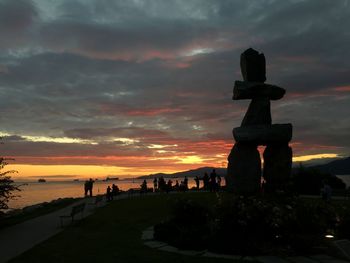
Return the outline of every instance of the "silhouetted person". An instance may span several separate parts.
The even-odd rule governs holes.
[[[198,176],[197,175],[194,179],[196,184],[196,188],[198,191],[199,188],[200,180]]]
[[[89,182],[87,179],[84,184],[84,195],[87,196],[88,195],[89,187]]]
[[[141,192],[146,193],[147,191],[147,182],[145,179],[141,185],[140,184],[141,188]]]
[[[185,191],[189,190],[188,189],[188,180],[186,175],[183,182],[184,182]]]
[[[169,179],[167,183],[166,191],[167,193],[172,190],[172,181]]]
[[[203,188],[206,190],[208,190],[209,186],[209,177],[207,173],[205,172],[204,176],[203,177],[203,186],[204,184]]]
[[[156,192],[156,190],[158,187],[158,183],[157,178],[154,178],[153,182],[154,188],[154,192]]]
[[[119,187],[117,185],[113,184],[112,187],[112,196],[117,196],[119,193]]]
[[[217,176],[214,168],[210,175],[210,191],[212,192],[216,190],[216,178]]]
[[[90,192],[89,196],[90,195],[91,198],[93,194],[92,192],[93,188],[93,184],[94,182],[92,178],[90,178],[88,184],[89,194]]]
[[[174,190],[178,191],[180,186],[179,187],[179,183],[177,179],[176,182],[174,186]]]
[[[165,191],[166,189],[166,184],[164,179],[163,176],[161,176],[158,181],[158,189],[161,191]]]
[[[111,191],[111,187],[109,185],[107,188],[106,195],[107,201],[111,201],[113,199]]]

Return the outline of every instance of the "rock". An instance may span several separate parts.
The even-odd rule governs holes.
[[[266,79],[266,68],[265,57],[263,53],[258,54],[260,53],[259,52],[251,48],[250,48],[241,54],[240,61],[241,72],[244,80],[247,81],[264,82]]]
[[[263,176],[266,181],[265,187],[267,192],[275,192],[279,190],[286,190],[286,184],[289,180],[291,174],[292,166],[292,151],[291,147],[289,147],[287,142],[283,143],[268,144],[263,154],[264,160]]]
[[[272,124],[270,108],[270,100],[266,98],[253,98],[251,102],[243,120],[241,124],[241,127],[245,126],[256,125],[270,125]]]
[[[284,95],[286,91],[282,88],[274,85],[254,82],[239,81],[235,81],[233,92],[233,96],[232,99],[235,100],[251,99],[265,97],[263,98],[267,98],[271,100],[277,100],[281,99]]]
[[[233,135],[236,142],[249,142],[258,145],[265,145],[270,143],[283,142],[289,142],[292,137],[292,124],[288,123],[289,124],[283,124],[261,125],[255,125],[233,128]]]
[[[227,190],[234,193],[246,195],[255,194],[260,191],[261,171],[261,164],[260,155],[257,148],[254,144],[244,143],[236,143],[233,147],[230,154],[228,158],[228,166],[226,178],[226,182]]]

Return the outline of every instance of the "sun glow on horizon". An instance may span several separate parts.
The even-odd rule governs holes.
[[[315,159],[333,158],[335,158],[339,157],[339,154],[329,153],[324,153],[322,154],[305,155],[301,156],[293,157],[293,162],[297,162],[308,161]]]
[[[151,157],[147,159],[165,163],[156,167],[152,163],[139,166],[134,166],[128,163],[128,158],[125,159],[125,166],[121,165],[75,164],[26,164],[24,163],[20,164],[10,163],[6,170],[15,170],[19,172],[11,175],[14,179],[23,179],[32,177],[41,177],[50,178],[51,175],[53,180],[58,176],[68,179],[73,177],[78,178],[105,178],[110,175],[117,176],[121,178],[127,178],[158,173],[174,173],[206,166],[219,167],[225,168],[227,163],[222,160],[226,160],[226,154],[219,154],[212,159],[199,155],[156,157]],[[341,155],[333,153],[324,153],[318,154],[305,155],[293,157],[293,162],[300,162],[320,159],[341,157]],[[226,163],[223,167],[222,163]]]

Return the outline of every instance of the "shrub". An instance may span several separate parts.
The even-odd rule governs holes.
[[[4,167],[8,164],[6,160],[10,160],[2,157],[0,157],[0,211],[8,209],[8,203],[10,200],[15,198],[16,196],[13,192],[20,191],[19,186],[15,185],[14,182],[9,175],[9,174],[17,172],[13,170],[3,171]]]
[[[248,255],[281,253],[290,254],[307,253],[312,247],[322,243],[327,229],[334,229],[337,223],[335,210],[329,205],[321,202],[309,202],[293,198],[281,197],[236,197],[226,194],[224,200],[220,199],[212,209],[190,201],[178,201],[174,207],[171,219],[155,226],[155,238],[169,243],[180,248],[191,249],[206,249],[216,252]]]
[[[325,173],[313,168],[306,168],[300,165],[293,174],[291,179],[294,191],[300,194],[306,194],[319,195],[324,181],[327,181],[330,186],[334,189],[346,189],[346,184],[342,180],[335,176],[328,173]]]

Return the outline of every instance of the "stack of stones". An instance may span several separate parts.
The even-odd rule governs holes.
[[[290,123],[286,124],[272,124],[270,105],[270,100],[277,100],[282,98],[285,93],[284,89],[275,85],[265,84],[266,78],[266,74],[265,55],[250,48],[241,54],[240,66],[244,81],[235,81],[233,92],[233,100],[251,99],[250,105],[242,121],[241,126],[233,129],[233,136],[236,142],[232,149],[228,159],[228,166],[226,180],[227,189],[232,192],[246,195],[258,193],[261,189],[261,177],[263,176],[266,182],[265,189],[272,192],[284,190],[286,184],[291,173],[292,157],[292,150],[288,144],[292,137],[292,126]],[[260,154],[257,148],[261,145],[266,146],[263,156],[264,160],[263,169],[261,166]]]

